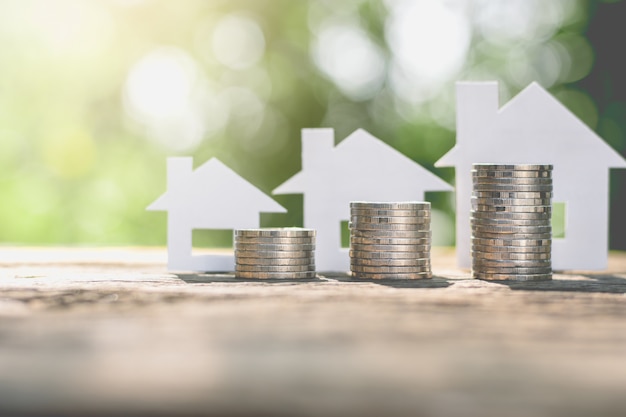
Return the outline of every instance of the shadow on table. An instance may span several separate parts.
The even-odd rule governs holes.
[[[254,279],[236,278],[233,272],[224,272],[222,273],[184,273],[174,274],[181,280],[189,284],[224,283],[262,283],[266,284],[307,283],[317,282],[319,283],[336,281],[350,283],[371,283],[396,288],[444,288],[452,285],[447,279],[435,276],[431,279],[362,279],[354,278],[345,273],[318,273],[316,278],[306,279],[299,278],[289,279]]]
[[[563,291],[595,293],[609,293],[622,294],[626,293],[626,278],[613,275],[593,274],[578,274],[569,276],[566,274],[556,274],[551,281],[535,282],[527,282],[499,281],[499,283],[509,286],[512,290],[528,290],[551,291]]]
[[[326,274],[322,273],[321,275],[327,279],[334,280],[341,282],[362,283],[369,283],[396,288],[446,288],[453,284],[443,277],[434,276],[430,279],[370,279],[354,278],[347,274],[336,273]]]
[[[225,272],[221,273],[200,273],[174,274],[181,280],[189,284],[224,283],[265,283],[269,284],[278,283],[299,283],[322,282],[324,281],[318,277],[314,278],[274,279],[236,278],[233,272]]]

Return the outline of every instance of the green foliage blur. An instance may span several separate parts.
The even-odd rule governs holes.
[[[0,242],[10,244],[165,245],[166,214],[146,212],[145,207],[165,191],[167,156],[191,155],[196,166],[215,156],[267,193],[300,170],[300,129],[306,127],[334,127],[338,142],[360,126],[452,183],[454,170],[433,168],[433,163],[454,145],[454,81],[459,80],[500,80],[502,104],[532,81],[537,80],[622,153],[626,151],[623,103],[613,103],[600,111],[592,95],[578,84],[593,71],[594,50],[585,34],[595,12],[615,5],[583,0],[519,0],[507,2],[484,0],[449,2],[401,0],[182,0],[0,0],[0,197]],[[439,230],[435,243],[454,244],[453,195],[432,194]],[[289,214],[262,215],[262,225],[302,225],[302,196],[277,196],[277,201],[289,209]]]

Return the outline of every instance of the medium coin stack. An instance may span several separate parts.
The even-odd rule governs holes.
[[[234,243],[235,255],[235,274],[237,278],[282,279],[315,278],[315,243],[316,231],[311,229],[291,228],[267,228],[265,229],[245,229],[235,230],[235,239]]]
[[[391,202],[387,203],[369,202],[351,202],[350,241],[350,263],[352,277],[367,279],[412,279],[431,278],[430,250],[431,246],[431,232],[430,228],[431,208],[429,202]]]
[[[473,183],[471,219],[472,241],[472,274],[474,278],[489,280],[540,281],[552,279],[551,251],[552,235],[551,221],[552,177],[552,165],[526,165],[474,164],[472,172]]]

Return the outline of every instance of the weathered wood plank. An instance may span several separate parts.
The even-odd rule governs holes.
[[[506,285],[469,279],[468,272],[454,269],[451,251],[435,250],[433,257],[434,280],[416,281],[355,282],[338,273],[307,281],[239,281],[230,275],[168,274],[164,269],[164,253],[159,250],[36,250],[7,248],[0,250],[0,382],[0,415],[342,415],[557,416],[622,415],[626,407],[626,254],[612,253],[609,272],[557,274],[552,282]]]

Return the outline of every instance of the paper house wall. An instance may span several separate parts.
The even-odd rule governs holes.
[[[456,212],[457,258],[460,267],[470,267],[470,200],[472,188],[471,171],[472,163],[517,163],[554,164],[553,178],[554,188],[553,202],[565,202],[566,222],[565,238],[553,240],[552,267],[557,270],[572,269],[583,269],[590,270],[607,268],[608,254],[609,168],[626,168],[626,161],[587,126],[550,94],[536,83],[532,83],[500,109],[497,82],[457,82],[457,145],[435,164],[440,167],[451,166],[456,167]]]
[[[304,226],[317,229],[316,265],[318,270],[327,271],[349,271],[349,250],[341,247],[341,222],[349,220],[350,214],[350,201],[423,201],[425,191],[453,191],[451,186],[412,160],[362,129],[356,130],[338,145],[334,145],[334,129],[302,129],[302,170],[273,191],[273,194],[283,194],[304,193]]]
[[[261,212],[287,212],[284,208],[264,193],[237,174],[215,157],[193,171],[192,158],[188,157],[167,158],[167,191],[146,209],[151,210],[168,211],[168,269],[173,270],[206,271],[232,271],[234,267],[234,254],[213,254],[198,256],[192,256],[192,233],[194,229],[222,229],[259,228]]]

